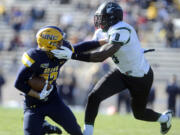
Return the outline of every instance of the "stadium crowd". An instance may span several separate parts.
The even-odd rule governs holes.
[[[37,46],[36,42],[35,35],[40,26],[47,25],[52,23],[62,28],[67,35],[67,39],[71,41],[72,44],[85,40],[89,40],[92,38],[95,28],[93,22],[93,16],[95,11],[99,4],[105,0],[93,0],[89,1],[77,0],[70,0],[66,1],[60,0],[49,0],[39,1],[31,0],[25,1],[21,0],[12,0],[10,4],[5,0],[0,2],[0,22],[2,29],[4,26],[3,32],[6,32],[6,28],[11,34],[11,36],[1,33],[0,40],[0,51],[17,52],[19,53],[19,51]],[[178,29],[176,29],[180,27],[176,21],[176,20],[180,19],[180,2],[177,0],[113,0],[120,4],[124,11],[124,20],[128,23],[135,27],[138,33],[140,39],[144,46],[150,43],[157,43],[159,46],[167,48],[180,48],[180,33]],[[67,76],[65,70],[64,73],[66,87],[59,83],[59,87],[64,87],[64,91],[65,100],[71,104],[72,104],[72,99],[69,99],[68,95],[72,97],[73,96],[78,96],[78,89],[86,88],[87,90],[87,85],[78,86],[75,82],[79,79],[73,74],[78,74],[80,75],[82,71],[89,67],[89,66],[84,65],[84,69],[72,72],[73,80],[68,78],[72,78]],[[108,70],[110,62],[106,61],[103,65],[98,64],[94,66],[90,73],[95,79],[93,79],[89,76],[87,79],[89,90],[94,84],[99,77],[103,75],[104,70]],[[13,65],[16,65],[17,59],[19,59],[19,55],[16,55],[12,60]],[[21,5],[15,4],[16,1],[27,3]],[[61,7],[69,8],[63,12],[64,8]],[[75,67],[80,63],[74,64],[73,67]],[[11,67],[9,72],[13,71]],[[88,91],[83,94],[87,95]],[[166,94],[169,94],[168,89]],[[51,8],[54,8],[53,12]],[[76,101],[77,104],[80,101]],[[58,12],[54,11],[57,9]]]
[[[156,42],[163,43],[167,47],[180,47],[179,43],[180,41],[180,33],[176,29],[174,19],[179,18],[180,4],[175,0],[166,0],[162,1],[158,0],[122,0],[118,2],[122,7],[124,11],[124,20],[128,23],[135,27],[139,34],[140,39],[143,43],[152,42]],[[48,22],[49,17],[48,10],[42,6],[38,5],[32,5],[28,6],[28,9],[22,6],[14,5],[9,5],[8,7],[5,1],[0,3],[0,13],[1,21],[3,21],[3,24],[7,26],[13,30],[13,36],[7,45],[3,47],[3,37],[0,38],[0,46],[1,50],[7,48],[8,51],[14,50],[15,48],[24,47],[34,47],[35,42],[31,41],[31,43],[27,42],[26,37],[22,36],[23,31],[31,32],[35,33],[38,29],[36,23],[39,22]],[[71,1],[64,3],[59,2],[59,6],[66,5],[67,7],[72,8],[71,11],[78,11],[77,16],[81,16],[82,12],[86,13],[87,17],[77,25],[75,22],[76,17],[69,13],[67,14],[62,12],[60,13],[53,14],[57,19],[53,21],[58,25],[61,26],[63,30],[67,33],[68,37],[72,42],[76,42],[88,39],[90,39],[95,29],[93,23],[93,14],[98,5],[104,0],[97,1],[97,0],[88,1],[84,1],[80,0],[76,1],[71,0]],[[51,1],[47,0],[43,2],[48,3],[53,6],[55,0]],[[151,31],[155,33],[154,35],[151,35]],[[81,33],[77,32],[81,30]],[[29,0],[29,4],[31,1]],[[72,33],[76,33],[75,35]]]

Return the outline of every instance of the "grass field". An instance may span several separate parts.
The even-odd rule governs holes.
[[[133,115],[116,115],[110,116],[99,114],[96,120],[94,135],[160,135],[160,126],[157,122],[155,123],[145,122],[136,120],[131,116]],[[0,107],[0,135],[23,135],[23,131],[22,127],[23,123],[23,113],[22,109],[12,109],[4,108]],[[180,119],[176,118],[174,118],[172,122],[172,128],[168,134],[166,135],[180,135]],[[81,127],[83,127],[83,121],[84,113],[75,113],[76,116]],[[50,119],[46,119],[49,121],[53,124],[55,124]],[[64,131],[63,130],[63,135],[67,135],[68,134]]]

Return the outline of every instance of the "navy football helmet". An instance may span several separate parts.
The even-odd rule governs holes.
[[[117,3],[113,2],[103,2],[105,3],[101,4],[95,13],[94,20],[95,27],[100,28],[104,31],[108,31],[109,27],[117,23],[118,22],[123,20],[123,11],[121,7]]]

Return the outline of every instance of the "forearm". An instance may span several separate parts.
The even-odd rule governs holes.
[[[22,67],[18,75],[17,76],[14,86],[19,90],[26,94],[31,90],[31,87],[27,84],[27,80],[32,76],[32,72],[28,69],[24,67]]]
[[[102,46],[106,44],[107,42],[105,39],[104,40],[94,41],[89,41],[81,42],[77,44],[73,45],[76,53],[80,53],[85,52],[92,50],[93,50]]]
[[[109,57],[110,57],[119,49],[121,45],[107,45],[107,46],[104,50],[96,52],[91,52],[84,54],[86,53],[76,53],[72,55],[72,59],[83,61],[88,62],[101,62],[108,58]]]

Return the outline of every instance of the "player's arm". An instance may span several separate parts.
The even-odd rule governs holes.
[[[61,59],[71,59],[72,57],[72,53],[75,57],[74,53],[75,54],[85,53],[91,50],[95,49],[104,45],[107,44],[107,40],[105,39],[97,41],[88,41],[79,43],[72,46],[71,45],[68,41],[65,41],[63,45],[62,47],[61,45],[61,49],[56,49],[51,51],[54,55],[56,58]]]
[[[83,61],[90,62],[101,62],[108,58],[109,57],[111,57],[114,53],[118,51],[120,47],[127,44],[130,40],[130,30],[126,29],[118,29],[109,34],[108,46],[107,44],[101,51],[93,52],[85,52],[90,49],[88,48],[90,45],[85,46],[85,47],[82,51],[80,48],[79,51],[72,52],[72,51],[65,47],[64,47],[60,50],[55,50],[52,51],[55,57],[57,57],[59,59],[71,59]],[[94,44],[98,42],[100,41],[94,41]],[[101,46],[104,45],[104,42],[102,42]],[[88,50],[83,50],[85,49],[87,49]],[[81,46],[80,44],[79,46]],[[99,46],[100,48],[100,45]]]
[[[39,95],[36,91],[32,90],[30,86],[29,86],[27,82],[29,78],[33,75],[33,73],[30,68],[28,68],[23,65],[20,70],[17,76],[15,83],[15,87],[22,92],[28,95],[39,99]]]
[[[130,40],[130,35],[131,31],[128,29],[124,28],[122,29],[118,29],[110,33],[109,38],[109,45],[107,45],[100,50],[102,51],[95,52],[85,53],[87,54],[83,53],[73,53],[72,55],[72,59],[83,61],[90,62],[101,62],[108,58],[109,57],[111,57],[114,53],[118,51],[120,47],[127,44]]]
[[[111,57],[114,53],[118,51],[121,46],[121,44],[113,45],[112,43],[111,45],[107,45],[103,47],[104,48],[99,51],[86,53],[78,53],[80,54],[76,53],[73,53],[72,55],[72,59],[77,60],[88,62],[101,62],[108,58],[109,57]]]
[[[34,65],[32,64],[34,64],[34,60],[29,57],[27,53],[25,53],[22,58],[23,65],[22,65],[20,70],[16,78],[15,84],[14,84],[17,89],[24,93],[28,95],[39,99],[39,93],[35,91],[32,89],[31,88],[28,84],[27,81],[28,81],[31,76],[32,78],[33,72],[34,74],[33,69]]]
[[[78,43],[73,45],[74,49],[75,54],[76,53],[80,53],[90,51],[100,47],[108,43],[106,39],[101,39],[103,40],[95,41],[96,40],[91,41],[87,41]]]

